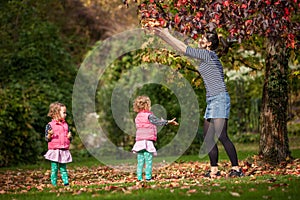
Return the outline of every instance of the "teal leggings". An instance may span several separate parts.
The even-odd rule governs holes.
[[[52,185],[56,186],[57,185],[57,181],[58,169],[59,167],[60,172],[64,185],[69,185],[68,178],[68,173],[66,168],[66,164],[64,163],[60,163],[51,161],[51,181]]]
[[[145,150],[144,150],[137,152],[137,178],[139,181],[143,180],[143,170],[145,164],[145,176],[146,180],[151,180],[152,176],[152,164],[153,154]]]

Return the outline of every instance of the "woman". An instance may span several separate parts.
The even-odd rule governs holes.
[[[219,42],[217,32],[204,34],[199,40],[199,48],[193,48],[172,36],[166,28],[163,29],[155,27],[153,29],[156,35],[157,35],[170,45],[176,50],[190,57],[195,58],[201,61],[198,70],[202,77],[203,78],[206,90],[206,99],[207,105],[204,117],[204,138],[205,146],[209,156],[211,169],[205,174],[206,177],[215,178],[222,175],[218,169],[218,150],[217,143],[214,138],[217,137],[224,147],[227,154],[231,162],[232,168],[229,173],[229,177],[240,177],[244,175],[241,169],[239,168],[237,155],[235,147],[229,138],[227,132],[227,126],[230,109],[230,98],[225,85],[223,69],[222,65],[217,55],[214,51],[218,48]]]

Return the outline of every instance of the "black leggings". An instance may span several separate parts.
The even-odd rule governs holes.
[[[238,166],[238,160],[236,151],[235,147],[229,138],[227,132],[227,125],[228,119],[218,118],[216,119],[205,119],[204,124],[204,138],[206,149],[208,153],[210,160],[211,167],[212,166],[218,166],[218,152],[217,141],[214,139],[217,137],[224,147],[225,150],[229,158],[232,165],[233,166]]]

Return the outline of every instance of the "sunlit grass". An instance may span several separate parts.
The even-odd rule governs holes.
[[[205,179],[201,178],[197,180],[191,179],[160,179],[159,178],[151,182],[138,183],[134,181],[99,184],[88,184],[84,186],[80,185],[72,184],[70,188],[59,187],[55,189],[51,188],[40,191],[34,188],[23,193],[19,191],[18,194],[0,194],[0,200],[28,200],[32,199],[47,200],[58,198],[58,199],[73,200],[82,199],[86,200],[93,199],[114,199],[127,200],[143,199],[147,200],[158,199],[170,199],[174,200],[179,199],[222,199],[269,199],[298,199],[300,193],[298,189],[300,186],[300,176],[290,175],[277,175],[267,174],[259,176],[248,176],[241,178],[229,178],[223,177],[220,179]],[[103,164],[95,158],[90,156],[77,157],[75,152],[73,163],[68,164],[68,169],[75,170],[82,167],[94,169],[98,166],[103,166]],[[243,144],[235,143],[238,154],[239,160],[244,160],[258,154],[258,144],[251,143],[249,144]],[[1,168],[0,171],[22,169],[38,169],[42,171],[50,170],[50,164],[47,160],[42,160],[34,165],[27,165],[10,168]],[[183,155],[176,162],[181,166],[185,162],[197,161],[201,163],[209,163],[208,155],[201,159],[198,155]],[[300,147],[298,149],[297,138],[290,142],[292,154],[294,158],[300,158]],[[219,144],[220,156],[220,162],[230,162],[222,146]],[[130,189],[138,186],[136,184],[144,184],[137,189]],[[118,189],[106,189],[111,186]],[[179,184],[176,186],[173,184]]]
[[[20,194],[9,194],[0,195],[0,199],[28,200],[33,199],[46,200],[51,199],[80,200],[99,199],[110,200],[108,199],[135,200],[142,199],[146,200],[159,199],[170,199],[179,200],[188,198],[189,199],[202,199],[206,200],[211,199],[218,199],[231,200],[236,198],[241,199],[270,199],[274,200],[289,199],[294,200],[298,199],[300,192],[298,189],[300,185],[299,177],[291,176],[278,176],[267,175],[254,178],[250,177],[227,179],[202,180],[187,182],[177,187],[171,187],[169,182],[161,183],[157,181],[155,182],[141,183],[145,185],[138,190],[128,190],[128,188],[135,186],[137,183],[121,184],[115,185],[115,187],[126,188],[126,192],[121,190],[107,191],[101,186],[88,186],[83,189],[75,185],[69,189],[61,187],[57,188],[57,192],[41,191],[42,192],[36,191]]]

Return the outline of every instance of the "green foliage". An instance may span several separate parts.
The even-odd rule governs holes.
[[[259,133],[259,119],[261,104],[261,99],[262,93],[261,89],[263,82],[263,76],[259,74],[253,75],[251,78],[251,70],[247,71],[245,67],[241,67],[240,70],[235,73],[231,71],[227,73],[228,77],[227,85],[231,98],[231,110],[229,123],[229,127],[228,131],[232,134],[241,134],[249,132],[255,133]]]
[[[39,4],[35,1],[10,1],[3,7],[1,7],[0,20],[0,34],[3,39],[1,40],[0,63],[0,74],[1,108],[0,123],[1,151],[0,166],[11,165],[21,163],[26,163],[35,162],[42,152],[46,150],[46,143],[44,140],[44,130],[46,123],[50,120],[47,115],[49,104],[54,101],[60,101],[66,104],[69,111],[71,110],[71,95],[73,82],[76,71],[72,62],[69,54],[64,47],[63,41],[59,38],[59,31],[55,25],[49,22],[44,20],[43,16],[38,8]],[[68,122],[72,125],[72,120]]]
[[[139,68],[149,76],[153,76],[150,66],[153,63],[170,66],[171,68],[181,72],[186,79],[191,83],[193,88],[199,99],[198,98],[199,107],[202,112],[205,107],[205,101],[204,86],[200,80],[198,74],[187,68],[193,66],[177,56],[165,51],[155,51],[151,48],[128,53],[122,56],[113,63],[107,68],[102,76],[98,88],[102,90],[97,92],[97,111],[100,116],[99,118],[101,126],[105,129],[110,140],[117,146],[120,146],[129,151],[134,143],[134,134],[128,135],[122,130],[116,124],[112,114],[111,101],[112,94],[117,84],[121,84],[124,89],[132,88],[131,90],[129,107],[130,111],[130,121],[134,121],[135,114],[132,108],[132,104],[135,97],[141,95],[148,95],[151,99],[152,105],[161,105],[165,110],[168,116],[164,116],[154,110],[154,114],[160,117],[170,119],[174,117],[180,122],[181,112],[177,98],[170,88],[168,88],[162,83],[143,84],[139,87],[135,88],[133,86],[137,83],[143,83],[143,77],[136,75],[132,72],[137,68]],[[168,144],[175,137],[178,127],[169,126],[166,128],[162,128],[158,133],[158,139],[156,146],[158,149]],[[192,145],[188,152],[193,151],[200,148],[196,145]],[[172,82],[174,77],[170,76],[161,81]],[[127,77],[128,73],[133,73],[127,78],[123,77]],[[195,140],[195,142],[200,145],[199,140]],[[120,99],[118,101],[122,102],[124,100]],[[135,129],[130,131],[134,133]],[[113,105],[116,107],[121,105]]]
[[[288,124],[288,133],[294,135],[300,135],[300,123],[295,123],[291,124]]]
[[[34,163],[36,157],[41,151],[41,143],[39,139],[40,134],[36,132],[32,126],[33,122],[33,119],[31,107],[26,99],[27,94],[23,91],[22,85],[16,84],[11,87],[4,90],[0,90],[0,99],[1,103],[0,110],[0,152],[0,166],[4,166],[11,165],[19,163]]]
[[[232,140],[235,142],[242,144],[247,144],[256,143],[256,145],[259,141],[260,137],[260,135],[256,133],[242,133],[244,134],[239,134],[233,135]]]

